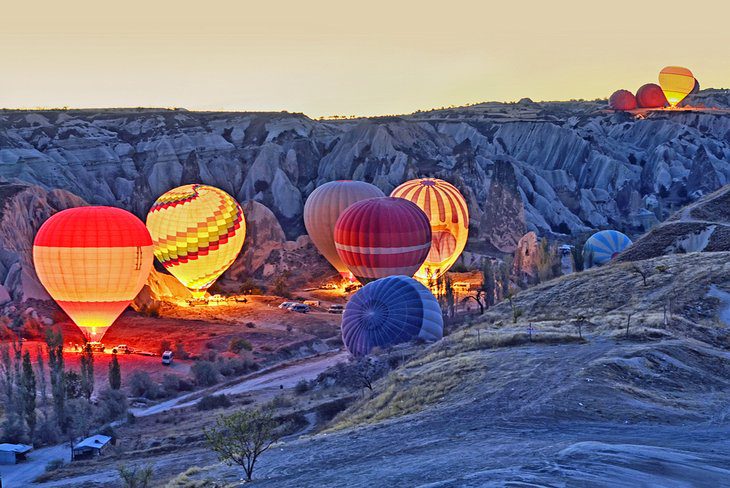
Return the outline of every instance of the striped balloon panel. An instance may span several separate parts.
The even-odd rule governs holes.
[[[418,279],[425,280],[438,278],[451,268],[465,247],[468,237],[469,214],[466,200],[456,187],[444,180],[432,178],[422,178],[403,183],[392,192],[391,196],[405,199],[413,202],[421,208],[428,217],[432,231],[432,247],[428,257],[415,275]]]
[[[346,264],[339,258],[334,240],[334,231],[337,220],[344,210],[354,203],[371,198],[381,197],[385,196],[381,190],[375,186],[361,181],[332,181],[317,187],[309,196],[305,202],[303,216],[306,229],[312,241],[319,251],[343,277],[351,275]]]
[[[222,190],[209,186],[196,184],[183,186],[169,191],[159,197],[150,210],[147,217],[147,226],[153,239],[155,256],[171,274],[198,296],[203,295],[206,289],[231,265],[238,255],[243,245],[246,229],[244,216],[241,207],[232,197]]]
[[[586,267],[605,264],[631,245],[632,241],[624,234],[620,232],[612,230],[605,230],[593,234],[586,242],[584,246],[584,256]]]
[[[659,75],[659,83],[670,105],[674,107],[684,99],[688,94],[692,92],[695,86],[695,80],[694,76],[690,70],[686,68],[674,66],[669,66],[662,69]]]
[[[99,341],[106,330],[131,302],[143,287],[151,271],[153,257],[152,240],[143,223],[132,214],[121,209],[109,207],[80,207],[59,212],[45,222],[36,235],[33,248],[33,261],[36,272],[41,282],[51,296],[79,327],[89,340]]]
[[[443,320],[438,302],[427,288],[410,277],[400,275],[383,278],[367,284],[352,297],[346,306],[342,321],[342,332],[343,342],[351,353],[356,356],[368,355],[375,347],[385,347],[419,338],[431,341],[440,340],[443,335]]]
[[[427,217],[416,205],[409,201],[397,198],[383,197],[357,202],[346,209],[337,221],[335,227],[335,245],[340,258],[356,278],[362,283],[392,275],[401,275],[412,276],[426,259],[431,246],[431,232]]]

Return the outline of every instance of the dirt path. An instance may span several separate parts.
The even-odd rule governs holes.
[[[335,351],[317,356],[279,364],[268,369],[249,375],[237,384],[226,386],[219,386],[204,391],[205,395],[218,394],[234,395],[252,391],[258,391],[268,389],[293,388],[299,381],[304,380],[308,381],[315,378],[323,371],[337,363],[346,360],[348,353],[341,351]],[[199,402],[202,392],[198,391],[180,396],[147,408],[129,409],[135,416],[142,417],[156,414],[173,409],[188,407],[194,405]]]
[[[0,472],[3,488],[10,488],[23,487],[31,484],[33,480],[44,472],[47,464],[51,461],[59,459],[69,463],[70,455],[70,450],[68,445],[63,445],[52,446],[33,450],[28,456],[28,460],[22,463],[14,465],[0,465]]]

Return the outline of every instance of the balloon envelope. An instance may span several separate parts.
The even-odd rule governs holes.
[[[339,256],[336,249],[334,239],[334,231],[337,220],[344,210],[352,204],[367,199],[385,196],[381,190],[375,186],[361,181],[332,181],[317,187],[309,196],[305,202],[303,216],[306,229],[308,234],[319,251],[343,277],[353,278],[346,265]]]
[[[361,201],[353,204],[342,213],[335,225],[335,245],[340,258],[356,278],[363,284],[376,279],[394,275],[412,276],[422,265],[429,253],[431,245],[431,229],[428,219],[424,213],[415,203],[399,198],[381,197]]]
[[[636,108],[637,104],[635,96],[631,92],[622,89],[617,91],[613,93],[609,99],[609,106],[615,110],[632,110]]]
[[[622,233],[614,230],[604,230],[594,234],[585,242],[583,250],[585,267],[588,268],[607,263],[632,244],[632,242],[629,237]]]
[[[637,105],[642,108],[658,108],[665,107],[668,103],[663,91],[659,85],[653,83],[649,83],[640,87],[636,94]]]
[[[679,103],[692,91],[695,85],[695,80],[694,76],[690,70],[686,68],[674,66],[669,66],[662,69],[659,75],[659,83],[671,107],[675,107]]]
[[[153,257],[152,242],[149,233],[142,222],[132,214],[122,209],[99,206],[67,209],[52,216],[40,228],[35,237],[33,248],[33,259],[36,272],[41,282],[51,296],[76,324],[90,341],[99,341],[109,327],[142,289],[151,271]]]
[[[456,187],[444,180],[432,178],[422,178],[409,181],[399,186],[392,192],[391,196],[410,200],[421,208],[429,219],[432,233],[432,241],[430,251],[425,261],[416,273],[415,277],[422,280],[435,279],[444,274],[454,263],[458,258],[466,245],[468,234],[469,215],[466,200]]]
[[[183,186],[170,190],[158,198],[152,206],[148,214],[146,223],[153,240],[155,256],[163,266],[197,297],[202,297],[209,286],[231,265],[238,255],[243,245],[246,229],[244,214],[239,204],[228,193],[211,186],[195,184]]]
[[[342,319],[342,335],[344,344],[353,355],[360,356],[369,354],[374,347],[385,347],[419,338],[430,341],[440,340],[443,335],[443,318],[438,302],[427,288],[416,280],[406,276],[390,276],[367,284],[354,295],[347,304]]]

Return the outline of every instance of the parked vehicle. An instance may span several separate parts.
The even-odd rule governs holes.
[[[105,350],[105,345],[99,342],[89,342],[88,345],[90,348],[92,352],[102,352],[102,354]]]
[[[290,309],[292,306],[298,304],[295,302],[282,302],[278,307],[278,308],[283,309]]]
[[[161,360],[163,365],[172,365],[174,356],[173,352],[168,350],[168,351],[163,352],[162,356],[162,360]]]
[[[115,346],[112,350],[113,353],[122,354],[130,354],[133,352],[132,348],[128,346],[125,344],[122,344]]]
[[[333,304],[327,309],[328,313],[338,314],[342,314],[344,311],[344,306],[339,304]]]
[[[322,303],[318,300],[306,300],[302,303],[311,307],[319,307],[321,304]]]
[[[298,303],[291,306],[289,310],[300,313],[307,313],[310,311],[310,307],[307,305]]]

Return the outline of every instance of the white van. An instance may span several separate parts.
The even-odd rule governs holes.
[[[168,351],[163,352],[162,357],[162,364],[165,365],[172,365],[173,361],[173,356],[174,356],[173,352],[168,350]]]

